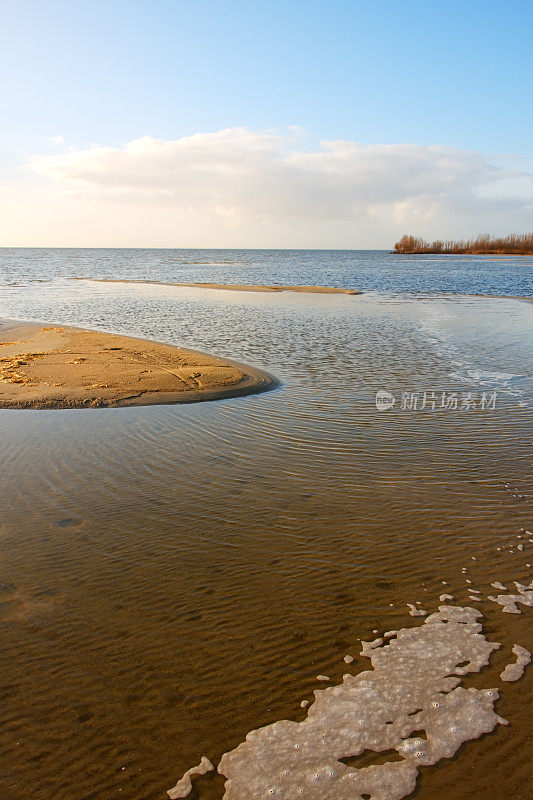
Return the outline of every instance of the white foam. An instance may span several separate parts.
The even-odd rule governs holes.
[[[521,614],[521,612],[516,605],[519,603],[528,607],[533,607],[533,581],[526,586],[516,582],[514,583],[518,590],[518,594],[501,594],[496,597],[488,596],[488,599],[502,606],[504,613]]]
[[[444,602],[448,600],[452,600],[455,598],[451,595],[447,594],[441,594],[439,598],[440,602]]]
[[[320,674],[320,675],[317,676],[317,680],[320,681],[329,681],[331,680],[329,676]]]
[[[408,606],[410,610],[409,611],[410,616],[416,617],[419,616],[424,616],[428,615],[426,610],[417,608],[416,606],[410,603],[407,603],[407,607]]]
[[[382,645],[384,640],[380,637],[372,641],[361,641],[362,649],[359,654],[370,658],[372,650]]]
[[[493,711],[498,694],[496,689],[466,689],[460,686],[460,675],[478,671],[486,664],[497,645],[486,640],[477,621],[481,614],[475,609],[441,605],[438,613],[429,615],[422,625],[399,630],[396,638],[384,644],[362,643],[374,669],[354,675],[345,675],[342,684],[314,692],[316,699],[303,723],[283,720],[249,733],[243,743],[222,757],[218,771],[227,778],[224,800],[261,800],[269,796],[290,799],[302,796],[309,800],[360,800],[362,793],[380,800],[399,800],[414,791],[419,767],[452,757],[462,743],[493,730],[498,723],[507,723]],[[401,759],[362,769],[344,763],[368,750],[381,752],[394,749]]]
[[[352,663],[354,661],[354,657],[348,654],[346,655],[345,655],[343,660],[344,660],[345,663],[348,664]]]
[[[491,583],[491,585],[492,587],[506,591],[508,591],[507,587],[498,581]]]
[[[509,682],[517,681],[523,674],[525,667],[531,660],[531,655],[530,651],[523,647],[515,644],[512,649],[512,651],[517,657],[516,662],[507,665],[499,677],[504,681]]]
[[[176,800],[187,797],[192,790],[192,778],[198,775],[202,775],[210,771],[214,770],[214,766],[208,758],[203,755],[200,762],[197,766],[191,768],[185,772],[183,776],[172,789],[171,789],[166,792],[171,800]]]

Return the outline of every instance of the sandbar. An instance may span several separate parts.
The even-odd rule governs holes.
[[[114,279],[106,278],[102,279],[94,278],[80,278],[77,280],[91,280],[99,282],[108,283],[149,284],[181,287],[226,290],[257,292],[276,292],[287,291],[305,293],[334,294],[359,295],[363,293],[362,291],[342,288],[307,285],[281,285],[229,284],[207,283],[186,283],[165,281],[132,279]]]
[[[108,333],[85,330],[73,327],[4,321],[0,326],[0,409],[33,409],[85,408],[184,403],[238,396],[265,391],[278,385],[278,381],[267,373],[246,365],[171,345]]]
[[[234,284],[200,283],[180,284],[182,285],[192,287],[212,289],[241,291],[264,292],[273,292],[286,291],[306,293],[337,294],[357,295],[363,293],[360,291],[333,287],[297,285],[270,285]]]

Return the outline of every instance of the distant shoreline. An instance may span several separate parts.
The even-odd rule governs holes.
[[[496,255],[510,257],[533,257],[533,251],[513,253],[502,251],[472,251],[468,250],[446,251],[435,249],[417,249],[415,250],[390,251],[390,254],[397,255],[429,255],[427,254],[446,256],[452,257],[460,255],[468,255],[487,256]]]
[[[447,240],[439,239],[429,242],[420,237],[405,234],[394,246],[394,252],[400,254],[435,254],[456,256],[461,255],[478,255],[483,256],[492,255],[533,256],[533,233],[528,234],[512,234],[505,236],[495,236],[484,234],[468,240]]]

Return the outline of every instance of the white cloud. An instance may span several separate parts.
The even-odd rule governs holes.
[[[312,149],[298,128],[285,133],[234,128],[167,141],[144,136],[118,147],[96,145],[55,155],[37,155],[30,158],[27,166],[42,179],[51,204],[61,208],[60,218],[84,219],[89,240],[79,244],[139,244],[173,246],[248,246],[343,247],[388,246],[404,231],[429,236],[469,235],[484,231],[498,233],[525,230],[531,226],[532,195],[523,194],[527,170],[515,171],[483,154],[441,146],[362,144],[351,141],[324,141]],[[122,240],[108,241],[111,228]]]
[[[63,135],[59,134],[48,138],[50,139],[47,140],[56,145],[61,145],[65,143],[65,139]]]

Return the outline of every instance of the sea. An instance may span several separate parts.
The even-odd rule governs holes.
[[[380,250],[266,250],[136,249],[0,248],[0,286],[84,278],[113,278],[160,281],[271,284],[308,284],[393,293],[437,293],[533,296],[533,256],[510,256],[402,255]]]
[[[519,683],[502,684],[499,676],[515,643],[533,650],[530,609],[507,615],[488,596],[499,593],[490,584],[530,583],[533,563],[531,446],[533,387],[533,258],[496,256],[401,256],[382,251],[22,249],[0,249],[0,319],[74,325],[181,345],[258,366],[280,379],[277,388],[264,394],[186,405],[46,411],[0,410],[0,786],[4,800],[30,796],[44,800],[158,799],[205,754],[215,764],[253,730],[283,719],[301,721],[307,716],[300,703],[325,687],[317,675],[328,676],[331,687],[370,666],[360,643],[388,631],[425,623],[409,614],[408,603],[435,612],[443,591],[482,612],[485,633],[502,644],[489,667],[465,680],[467,688],[498,688],[497,712],[511,723],[465,744],[453,758],[420,771],[416,800],[525,800],[532,795],[529,749],[533,679],[528,669]],[[200,282],[334,286],[362,291],[358,295],[223,291],[177,285]],[[198,800],[223,798],[224,778],[211,772],[194,783]],[[367,753],[359,768],[384,764],[384,754]]]

